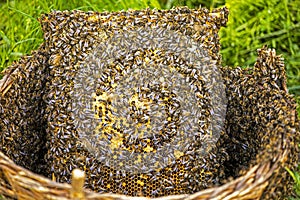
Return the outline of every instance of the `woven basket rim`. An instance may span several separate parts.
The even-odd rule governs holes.
[[[139,197],[133,197],[116,194],[102,194],[94,192],[88,189],[82,189],[82,199],[108,199],[131,200],[144,200],[148,199],[159,200],[184,200],[207,199],[249,199],[249,196],[254,197],[251,199],[259,199],[268,184],[268,180],[281,162],[285,159],[288,153],[288,149],[286,149],[271,160],[267,160],[263,163],[258,164],[248,169],[247,173],[244,175],[236,178],[222,185],[206,189],[193,194],[189,194],[166,196],[157,198]],[[55,182],[51,180],[15,164],[14,162],[1,152],[0,153],[0,173],[3,172],[11,186],[3,185],[0,179],[0,194],[10,198],[15,198],[26,199],[30,196],[35,198],[60,199],[71,199],[73,190],[71,184]],[[3,72],[4,76],[0,81],[0,93],[2,97],[9,90],[13,83],[12,75],[14,75],[18,72],[17,68],[9,68]],[[71,180],[75,180],[73,176]]]
[[[250,168],[245,175],[239,177],[223,185],[206,189],[193,194],[174,195],[155,198],[141,197],[134,197],[123,195],[106,193],[102,194],[94,192],[89,189],[83,189],[83,195],[85,199],[103,199],[107,198],[125,200],[144,200],[148,199],[155,200],[184,200],[207,199],[231,199],[235,197],[242,200],[244,196],[250,193],[255,193],[251,196],[256,197],[252,199],[259,199],[265,188],[268,184],[268,179],[277,167],[281,159],[288,153],[286,149],[285,152],[277,157],[275,163],[271,164],[271,160],[264,163],[258,164]],[[1,152],[0,153],[0,169],[4,170],[6,177],[10,177],[10,184],[17,185],[16,181],[20,181],[21,185],[28,184],[27,190],[32,190],[33,194],[35,190],[44,190],[44,192],[49,192],[54,188],[56,192],[48,194],[49,199],[55,199],[59,197],[68,197],[72,196],[72,185],[65,183],[58,183],[40,175],[34,173],[29,170],[17,165],[10,159]],[[5,191],[10,198],[19,197],[19,192],[12,189],[5,188],[0,183],[0,192]],[[248,182],[248,185],[243,184]],[[256,189],[252,191],[255,187]]]

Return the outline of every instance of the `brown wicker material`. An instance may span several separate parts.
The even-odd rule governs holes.
[[[97,193],[87,188],[99,177],[91,176],[90,166],[91,162],[87,161],[86,164],[73,166],[62,165],[63,172],[57,171],[58,175],[64,179],[55,179],[55,166],[51,161],[55,155],[58,160],[68,154],[61,149],[65,148],[64,138],[57,137],[56,143],[52,143],[53,138],[44,136],[41,130],[46,129],[51,134],[58,130],[49,122],[60,119],[55,112],[61,112],[59,103],[52,107],[46,103],[48,89],[59,85],[56,91],[60,92],[60,83],[65,79],[72,79],[69,72],[77,70],[73,65],[76,60],[71,57],[78,49],[67,56],[56,56],[63,51],[69,50],[60,46],[64,41],[59,37],[62,33],[56,32],[58,28],[65,28],[54,19],[56,25],[52,25],[53,15],[59,19],[75,14],[79,16],[78,20],[82,22],[82,16],[87,17],[93,22],[102,19],[102,14],[85,13],[78,11],[70,12],[54,12],[44,16],[42,23],[45,29],[50,27],[54,30],[45,30],[45,42],[30,56],[25,56],[3,72],[4,77],[0,81],[0,128],[0,196],[9,199],[72,199],[125,200],[141,200],[152,199],[147,197],[134,197],[116,194],[104,193]],[[158,200],[187,200],[210,199],[230,200],[257,199],[287,199],[287,196],[293,196],[293,182],[285,167],[295,171],[299,162],[299,152],[297,147],[300,141],[300,134],[295,101],[288,93],[283,59],[272,50],[264,47],[258,50],[258,58],[254,68],[248,69],[220,67],[226,88],[226,94],[228,99],[225,126],[220,148],[224,148],[229,159],[220,164],[224,169],[221,174],[213,174],[220,178],[220,185],[216,185],[192,194],[186,194],[154,198]],[[216,41],[212,42],[210,36],[201,42],[206,45],[215,60],[220,64],[218,29],[222,26],[226,24],[228,11],[224,7],[222,18],[204,12],[206,19],[201,26],[196,26],[194,31],[204,30],[204,33],[212,34]],[[60,152],[52,152],[47,154],[47,148],[51,149],[53,144],[59,144],[58,148]],[[218,28],[209,23],[211,17],[215,18]],[[70,156],[61,160],[65,162],[74,158]],[[85,49],[85,44],[78,43],[80,48]],[[61,70],[66,70],[68,75],[62,75]],[[61,95],[61,103],[64,103],[65,96]],[[205,30],[208,24],[212,30]],[[59,183],[54,180],[71,183]],[[35,173],[44,174],[47,178]],[[189,13],[186,7],[183,11]],[[52,45],[59,47],[48,48]],[[92,32],[87,34],[96,35]],[[64,168],[69,171],[65,173]],[[57,54],[53,54],[54,49]]]
[[[168,196],[159,198],[156,200],[185,200],[208,199],[221,199],[225,200],[234,199],[260,199],[263,195],[265,199],[273,199],[269,192],[274,192],[277,188],[272,184],[279,184],[281,179],[277,179],[279,171],[285,170],[284,166],[292,167],[290,160],[297,159],[293,145],[299,136],[299,132],[295,132],[294,136],[296,140],[293,141],[286,137],[278,137],[277,148],[270,152],[265,152],[262,154],[271,154],[275,152],[279,152],[271,159],[255,164],[250,168],[241,176],[233,180],[232,179],[222,186],[211,188],[189,195]],[[0,194],[7,198],[30,199],[88,199],[111,200],[126,200],[133,199],[140,200],[151,199],[144,197],[131,197],[115,194],[99,194],[86,189],[82,190],[84,175],[81,171],[76,171],[72,177],[72,185],[59,183],[50,180],[34,173],[17,165],[2,153],[0,153]],[[1,81],[1,94],[3,97],[13,83],[10,79],[11,75],[19,71],[10,70]],[[296,112],[294,106],[289,111],[291,118],[289,119],[292,123],[296,123],[296,127],[298,127],[296,118],[297,118]],[[275,56],[273,51],[267,51],[267,55],[271,56]],[[280,80],[285,84],[285,78],[278,74]],[[286,92],[286,85],[281,85],[282,89]],[[247,74],[249,70],[244,70],[243,73]],[[291,181],[290,177],[286,177],[287,180]],[[288,187],[286,186],[278,185],[278,187]],[[260,55],[261,60],[265,55]],[[277,56],[274,62],[280,58]],[[256,163],[255,159],[252,163]],[[279,197],[284,199],[286,197]]]
[[[72,183],[73,187],[69,184],[63,184],[55,182],[31,172],[15,164],[1,152],[0,155],[0,168],[8,179],[10,184],[11,185],[3,185],[1,182],[0,189],[1,194],[11,198],[28,199],[71,199],[72,193],[80,193],[75,196],[80,196],[81,188],[77,188],[77,183]],[[271,166],[269,162],[252,167],[245,175],[219,187],[207,189],[191,195],[183,195],[154,198],[157,200],[186,200],[209,199],[222,199],[226,200],[233,199],[239,200],[248,199],[259,199],[268,184],[268,180],[274,171],[278,166],[278,162],[283,159],[286,155],[279,155],[276,162]],[[131,199],[140,200],[150,199],[151,198],[139,197],[128,197],[123,195],[109,194],[98,194],[84,189],[83,199],[112,200],[127,200]],[[76,179],[73,174],[72,180]],[[82,180],[76,180],[80,182]]]

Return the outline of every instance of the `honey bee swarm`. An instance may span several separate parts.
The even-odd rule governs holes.
[[[158,30],[157,35],[166,30],[187,36],[200,45],[206,53],[200,62],[208,68],[202,73],[213,74],[213,66],[220,64],[218,29],[226,23],[228,12],[226,8],[215,10],[218,15],[212,15],[206,9],[192,10],[185,8],[178,8],[167,11],[150,10],[104,13],[73,11],[57,11],[45,15],[40,19],[45,35],[45,41],[51,55],[49,62],[50,68],[49,85],[45,91],[47,106],[46,110],[47,122],[47,144],[48,152],[45,158],[51,167],[47,173],[55,180],[61,182],[69,182],[72,169],[80,168],[86,172],[87,176],[86,186],[98,192],[110,192],[136,196],[145,196],[154,197],[175,194],[189,194],[220,183],[224,176],[223,162],[229,158],[222,145],[221,138],[212,148],[204,142],[211,137],[209,124],[211,116],[210,108],[218,99],[212,102],[208,87],[213,87],[215,83],[209,84],[203,75],[194,66],[160,48],[139,49],[122,57],[122,52],[114,56],[116,60],[101,70],[101,59],[89,63],[90,55],[104,43],[118,33],[133,34],[131,30],[147,27]],[[183,135],[190,132],[191,144],[182,143],[175,138],[180,131]],[[102,48],[95,57],[109,57],[112,51],[105,50],[109,45]],[[82,105],[76,100],[92,99],[93,104]],[[194,115],[195,127],[183,121]],[[225,134],[222,126],[217,124],[213,130],[219,130],[221,137]],[[90,117],[83,111],[92,106]],[[92,140],[82,137],[82,133],[88,135]],[[173,89],[168,87],[169,82],[175,85]],[[162,149],[162,146],[169,143],[170,147]],[[157,71],[151,78],[151,70]],[[142,87],[136,82],[143,80]],[[201,150],[209,152],[202,156]],[[159,163],[155,156],[163,159]],[[145,38],[152,34],[145,32]],[[119,101],[114,101],[113,93]],[[152,166],[156,170],[146,170]],[[126,152],[131,152],[133,156],[127,155]],[[192,96],[183,97],[185,93]],[[220,90],[225,88],[215,87]],[[133,44],[132,49],[137,48]],[[95,120],[95,123],[88,120]]]
[[[1,130],[0,150],[10,157],[12,159],[19,165],[27,168],[39,173],[43,172],[43,158],[46,150],[45,147],[45,139],[46,135],[45,126],[46,124],[43,118],[43,116],[45,109],[45,105],[42,98],[47,76],[47,53],[42,45],[39,50],[32,53],[32,55],[24,57],[7,69],[7,74],[11,74],[10,78],[13,82],[10,87],[4,95],[0,94],[0,132]]]
[[[282,161],[278,173],[275,173],[271,179],[270,183],[264,193],[262,199],[284,199],[292,194],[293,180],[284,167],[296,170],[299,162],[299,152],[297,146],[300,142],[299,127],[296,110],[296,104],[292,96],[287,93],[286,82],[286,77],[283,60],[280,56],[276,55],[275,50],[264,48],[258,50],[258,59],[253,69],[242,70],[241,68],[231,69],[223,68],[228,100],[226,122],[226,128],[229,140],[224,142],[226,150],[230,156],[230,160],[225,162],[226,174],[236,177],[245,174],[250,167],[264,162],[268,160],[275,160],[278,154],[287,151],[288,158]]]
[[[288,94],[283,59],[272,50],[265,47],[258,50],[258,58],[255,67],[248,69],[221,67],[220,47],[218,33],[219,29],[227,24],[228,8],[215,9],[211,13],[205,8],[194,10],[182,7],[169,10],[150,10],[109,12],[55,11],[43,15],[39,20],[42,26],[45,41],[32,55],[23,57],[6,70],[12,82],[8,90],[0,94],[0,150],[21,166],[60,182],[71,182],[71,172],[77,167],[86,173],[85,187],[101,193],[108,192],[136,196],[156,197],[177,194],[191,194],[209,187],[216,186],[245,174],[251,167],[271,160],[273,164],[280,160],[275,172],[269,179],[269,184],[263,194],[262,199],[282,199],[293,194],[293,180],[285,168],[296,170],[299,162],[299,151],[297,146],[300,142],[299,125],[294,98]],[[0,171],[0,181],[7,181]],[[256,180],[267,174],[257,174]],[[131,51],[125,51],[127,46],[131,46]],[[223,92],[226,98],[222,98]]]

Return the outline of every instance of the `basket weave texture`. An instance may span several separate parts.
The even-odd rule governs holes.
[[[296,169],[298,163],[299,123],[297,118],[296,103],[287,90],[285,70],[282,57],[276,55],[275,50],[264,48],[258,50],[258,58],[254,68],[248,69],[220,67],[223,74],[228,100],[226,126],[229,136],[226,140],[230,161],[225,163],[227,171],[230,175],[223,185],[206,189],[193,194],[188,194],[155,198],[159,200],[185,200],[208,199],[286,199],[288,195],[293,195],[292,188],[292,179],[284,168]],[[60,183],[51,180],[22,167],[12,160],[22,156],[22,154],[12,156],[9,149],[1,147],[0,158],[0,194],[9,199],[91,199],[108,200],[151,199],[144,197],[132,197],[115,194],[100,194],[84,188],[84,176],[80,171],[72,173],[72,184]],[[12,101],[12,93],[18,90],[16,83],[22,82],[19,77],[24,77],[22,73],[31,67],[26,65],[28,59],[38,60],[38,62],[43,63],[43,56],[39,59],[29,56],[16,63],[4,71],[4,76],[0,82],[0,113],[4,114],[9,100],[14,104],[19,103]],[[0,132],[2,141],[8,141],[9,134]],[[40,52],[50,58],[42,45]],[[1,128],[9,125],[4,119],[1,123]],[[39,116],[44,115],[37,110],[32,108]],[[38,86],[37,91],[42,93],[43,88]],[[10,155],[11,159],[5,155]],[[32,77],[30,73],[28,77]]]
[[[284,167],[288,166],[293,169],[297,156],[296,145],[294,145],[299,134],[299,130],[294,128],[299,128],[295,108],[295,104],[291,96],[288,95],[286,90],[285,79],[281,79],[282,83],[282,89],[286,95],[287,101],[291,105],[286,112],[281,114],[289,115],[289,118],[283,118],[288,120],[294,126],[290,133],[285,130],[283,133],[278,133],[276,129],[271,133],[280,136],[276,142],[277,146],[274,150],[267,149],[259,154],[257,158],[262,155],[272,155],[272,157],[259,163],[256,160],[250,161],[256,165],[252,165],[243,175],[221,186],[207,189],[191,195],[183,195],[162,197],[157,199],[172,200],[219,199],[260,199],[263,195],[264,199],[273,199],[275,198],[286,199],[282,196],[278,197],[276,192],[282,191],[286,193],[282,195],[291,195],[292,180],[285,171]],[[55,182],[43,177],[15,164],[15,163],[2,153],[0,153],[0,165],[1,173],[0,192],[3,196],[8,198],[29,199],[71,199],[74,194],[74,190],[70,184],[64,184]],[[117,199],[121,200],[130,199],[148,199],[143,197],[128,197],[123,195],[111,194],[99,194],[85,189],[82,194],[83,199],[95,199],[104,200]],[[16,71],[5,75],[1,82],[1,95],[4,96],[13,83],[12,78]],[[274,56],[274,51],[268,51],[269,53],[265,59],[269,59],[269,56]],[[242,70],[238,69],[248,75],[248,70]],[[229,69],[228,71],[236,71],[236,69]],[[288,183],[288,185],[281,184],[280,181],[284,183]],[[265,68],[269,70],[270,65]],[[73,177],[74,181],[77,178]]]

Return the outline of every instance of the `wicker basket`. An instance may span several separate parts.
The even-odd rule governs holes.
[[[33,173],[15,164],[1,152],[0,157],[1,158],[0,165],[1,169],[9,181],[9,184],[2,181],[1,183],[0,190],[1,194],[8,198],[29,199],[87,199],[110,200],[127,200],[131,199],[142,200],[149,199],[144,197],[130,197],[122,195],[112,194],[98,194],[91,191],[82,189],[84,177],[82,176],[77,176],[74,172],[72,178],[73,180],[72,185],[68,184],[63,184],[54,182],[48,179]],[[277,162],[271,166],[269,162],[261,165],[257,165],[251,168],[247,173],[247,174],[219,187],[209,189],[190,195],[181,195],[156,198],[158,200],[185,200],[208,199],[259,199],[268,184],[268,180],[272,175],[274,171],[278,166],[279,159],[283,159],[284,155],[280,155],[277,159]]]
[[[260,155],[271,155],[270,158],[262,161],[252,160],[246,170],[241,170],[241,176],[235,179],[230,179],[224,184],[218,187],[211,188],[189,195],[168,196],[159,198],[156,200],[185,200],[208,199],[224,199],[222,200],[236,199],[240,200],[245,199],[269,199],[280,198],[285,199],[284,195],[292,195],[291,189],[293,184],[287,174],[284,168],[287,167],[294,169],[295,162],[298,163],[297,149],[296,145],[299,141],[299,127],[295,105],[292,97],[288,95],[285,75],[284,66],[280,57],[276,55],[274,51],[263,48],[259,52],[259,57],[252,73],[249,69],[240,70],[243,75],[249,77],[253,76],[255,81],[259,77],[268,77],[275,73],[277,82],[274,91],[277,88],[285,93],[289,107],[285,108],[286,112],[284,116],[289,116],[288,122],[294,126],[293,132],[289,133],[290,129],[282,134],[280,130],[274,129],[270,132],[275,135],[278,135],[277,148],[260,153]],[[85,176],[83,172],[79,170],[74,170],[72,174],[72,184],[64,184],[55,182],[34,173],[24,168],[17,165],[0,151],[0,194],[6,198],[11,199],[88,199],[111,200],[125,200],[134,199],[138,200],[151,199],[144,197],[131,197],[115,194],[99,194],[83,188]],[[0,83],[0,93],[3,98],[14,82],[11,76],[19,71],[11,68],[4,72],[4,76]],[[235,69],[224,68],[224,76]],[[282,196],[277,197],[282,188],[286,188]],[[284,182],[280,183],[282,174],[286,176]],[[286,182],[290,182],[288,186],[284,185]],[[276,124],[280,121],[275,120]],[[234,79],[229,81],[235,81]]]

